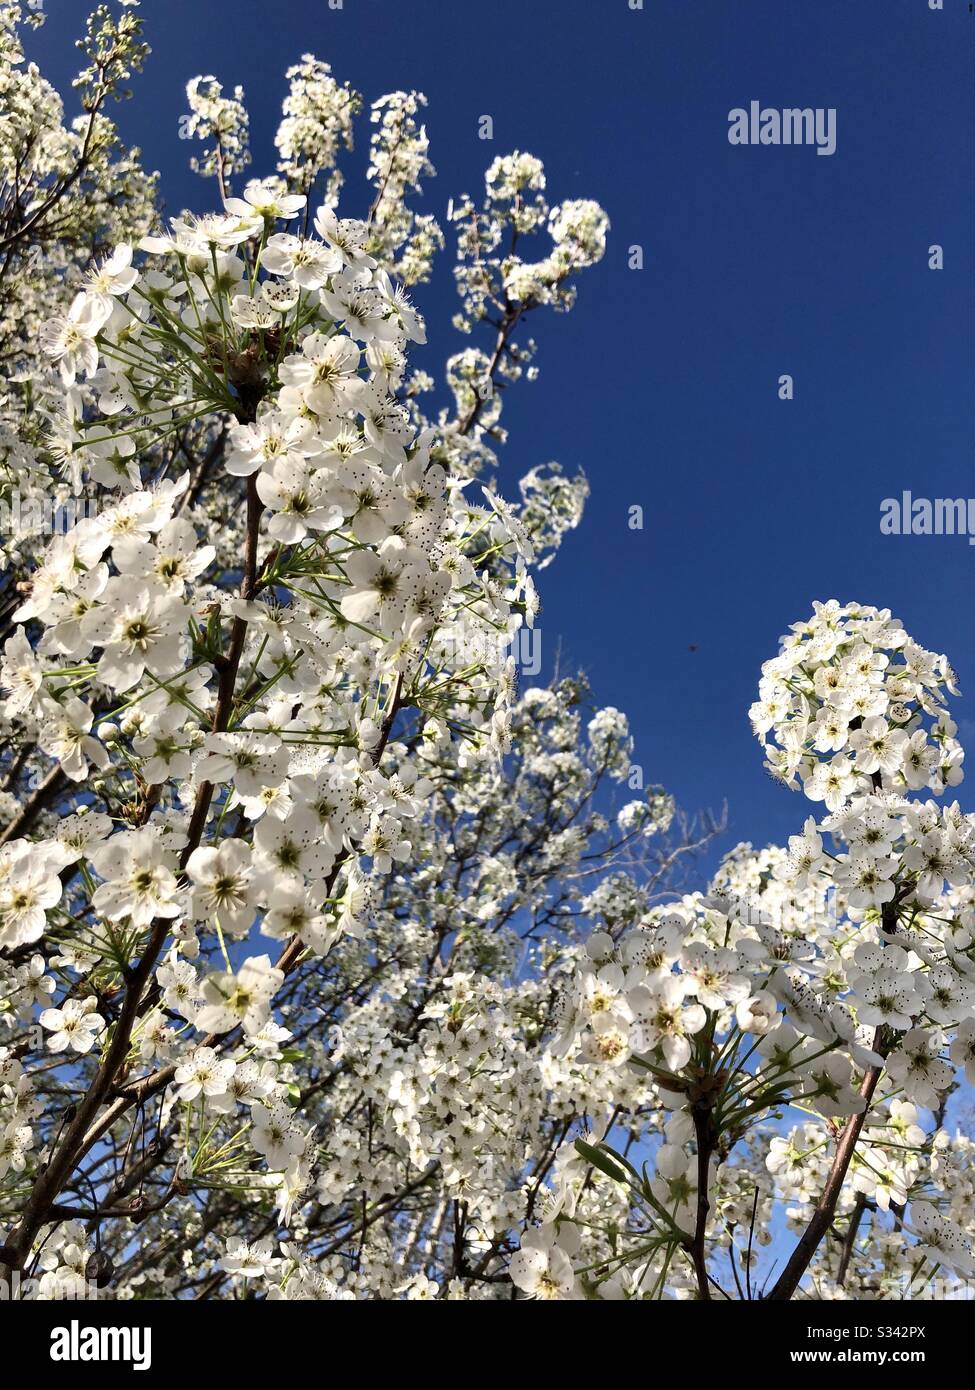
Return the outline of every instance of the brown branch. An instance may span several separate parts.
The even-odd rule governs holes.
[[[510,306],[506,311],[498,332],[494,350],[487,369],[486,378],[494,387],[494,374],[507,347],[508,342],[522,311]],[[465,435],[469,433],[478,419],[489,396],[482,397],[475,389],[476,400],[459,428],[460,434]]]
[[[78,1161],[87,1152],[84,1136],[108,1092],[115,1074],[125,1061],[141,995],[171,927],[169,919],[162,919],[153,924],[146,947],[137,966],[128,972],[126,992],[110,1045],[87,1091],[75,1108],[74,1115],[50,1160],[40,1171],[18,1224],[0,1251],[0,1260],[14,1270],[21,1270],[30,1252],[34,1239]]]
[[[848,1269],[855,1245],[856,1238],[867,1203],[866,1195],[860,1192],[856,1199],[854,1210],[851,1215],[837,1274],[837,1286],[843,1287]]]
[[[862,1110],[848,1119],[841,1133],[827,1181],[810,1221],[780,1277],[767,1297],[772,1301],[789,1301],[794,1294],[819,1245],[832,1223],[841,1190],[883,1069],[883,1065],[868,1067],[863,1078],[860,1094],[864,1101]],[[897,905],[904,892],[903,885],[892,901],[884,905],[881,912],[882,939],[893,934],[897,928],[898,910]],[[882,1047],[883,1029],[879,1027],[875,1030],[871,1050],[886,1057],[886,1050]],[[874,773],[871,778],[874,791],[878,793],[883,789],[880,773]],[[859,726],[859,719],[853,722]]]
[[[709,1302],[711,1298],[707,1266],[706,1241],[707,1220],[710,1208],[708,1191],[710,1174],[710,1162],[713,1149],[713,1128],[710,1102],[696,1102],[693,1111],[697,1149],[697,1194],[695,1232],[688,1249],[694,1266],[698,1284],[698,1298]]]
[[[31,232],[58,203],[80,178],[88,166],[92,155],[92,141],[99,111],[108,93],[108,88],[101,82],[98,87],[95,100],[89,111],[89,118],[82,146],[74,170],[57,184],[42,204],[35,211],[28,220],[0,239],[0,251],[11,249]]]
[[[878,1083],[884,1066],[870,1066],[865,1073],[860,1092],[865,1104],[860,1112],[849,1117],[841,1133],[827,1180],[812,1217],[780,1277],[767,1297],[771,1301],[789,1301],[794,1294],[819,1245],[832,1223],[840,1193]],[[880,1038],[875,1037],[874,1046],[875,1051]]]
[[[24,804],[20,811],[8,824],[0,836],[0,846],[19,836],[30,827],[34,821],[66,783],[67,779],[60,766],[56,765],[33,794]]]
[[[124,999],[107,1052],[48,1164],[40,1171],[18,1224],[0,1251],[0,1260],[12,1269],[22,1269],[36,1235],[48,1217],[56,1199],[77,1164],[105,1128],[95,1120],[99,1108],[110,1093],[117,1073],[126,1060],[132,1030],[139,1016],[139,1008],[146,985],[171,928],[169,919],[154,921],[139,963],[125,973],[126,987]],[[220,679],[213,728],[225,728],[231,714],[237,673],[244,644],[246,620],[235,617],[229,651]],[[248,479],[247,530],[241,596],[250,598],[256,584],[259,525],[262,509],[254,478]],[[202,838],[213,789],[211,784],[205,783],[199,788],[181,861],[183,867]]]

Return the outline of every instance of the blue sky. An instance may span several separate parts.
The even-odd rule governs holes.
[[[593,490],[586,520],[542,579],[544,664],[587,670],[597,699],[628,711],[647,780],[664,783],[688,810],[729,803],[731,826],[724,842],[781,840],[800,826],[809,804],[768,781],[746,719],[761,663],[816,597],[889,605],[920,643],[950,655],[970,696],[975,695],[975,652],[970,623],[975,551],[963,537],[881,536],[880,503],[886,496],[975,497],[971,473],[972,182],[974,13],[960,0],[932,13],[926,0],[647,0],[641,12],[621,0],[500,0],[479,4],[421,0],[346,0],[340,12],[320,0],[148,0],[141,6],[153,55],[118,117],[124,137],[159,171],[169,209],[211,207],[216,191],[189,172],[190,146],[177,137],[186,79],[201,72],[246,88],[256,175],[272,171],[286,66],[312,51],[370,99],[398,87],[424,90],[436,178],[428,183],[425,208],[442,216],[449,196],[479,191],[487,162],[518,147],[545,160],[550,198],[594,196],[614,224],[606,260],[583,277],[574,313],[536,321],[541,378],[507,394],[503,489],[512,495],[519,475],[550,458],[588,473]],[[837,152],[821,158],[813,148],[735,147],[728,143],[728,111],[756,100],[769,107],[835,107]],[[74,70],[73,43],[88,7],[84,0],[47,0],[48,22],[30,52],[63,91]],[[433,282],[416,294],[431,336],[422,364],[433,371],[464,342],[449,327],[455,303],[450,247]],[[350,177],[347,215],[366,211],[360,181]],[[358,150],[342,167],[361,171],[369,124],[360,120]],[[960,705],[962,736],[975,744],[975,715]],[[494,142],[477,139],[480,115],[494,116]],[[778,399],[778,377],[794,376],[795,400]],[[629,270],[627,248],[642,244],[646,268]],[[928,246],[944,246],[944,270],[928,269]],[[644,507],[644,531],[627,528],[628,507]]]

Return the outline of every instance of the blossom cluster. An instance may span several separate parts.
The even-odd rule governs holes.
[[[563,991],[557,1052],[616,1074],[637,1071],[649,1077],[669,1119],[640,1138],[653,1166],[639,1172],[612,1141],[622,1097],[589,1141],[574,1146],[588,1163],[575,1199],[584,1203],[593,1167],[612,1177],[625,1199],[631,1248],[608,1262],[600,1279],[585,1273],[599,1265],[589,1221],[563,1202],[550,1226],[527,1231],[511,1274],[532,1297],[631,1297],[670,1278],[675,1251],[684,1256],[684,1281],[671,1291],[709,1297],[708,1251],[728,1246],[736,1286],[750,1256],[759,1203],[785,1199],[795,1228],[814,1222],[821,1192],[843,1161],[836,1209],[850,1227],[842,1278],[891,1288],[897,1267],[881,1229],[864,1249],[855,1242],[864,1208],[894,1214],[917,1238],[904,1249],[916,1268],[947,1269],[962,1279],[974,1274],[968,1139],[942,1127],[946,1104],[959,1076],[975,1076],[975,971],[972,905],[975,900],[975,817],[907,793],[958,785],[963,757],[943,696],[957,693],[948,660],[925,653],[886,611],[818,603],[810,622],[794,626],[779,657],[765,664],[752,724],[776,737],[771,764],[830,812],[819,822],[812,816],[785,849],[756,852],[744,844],[726,858],[707,895],[690,894],[614,931],[596,931]],[[730,1155],[747,1151],[755,1201],[747,1229],[738,1203],[723,1196],[743,1171]],[[768,1133],[768,1119],[790,1108],[813,1116],[781,1135]],[[841,1161],[830,1138],[842,1131],[854,1141]],[[822,791],[841,760],[845,773]]]
[[[963,750],[955,737],[958,728],[944,710],[945,694],[957,694],[956,678],[946,657],[931,653],[912,640],[888,610],[833,601],[816,605],[809,621],[793,625],[779,655],[763,664],[758,700],[749,711],[753,728],[767,755],[767,767],[791,787],[800,782],[806,795],[836,812],[858,789],[917,790],[927,787],[938,794],[962,781]]]

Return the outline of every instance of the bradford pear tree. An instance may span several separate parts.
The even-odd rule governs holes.
[[[513,648],[538,615],[536,580],[583,517],[587,480],[538,461],[510,488],[505,392],[537,371],[528,322],[573,306],[580,276],[604,256],[609,220],[591,200],[549,201],[542,162],[518,151],[492,160],[480,195],[453,198],[446,228],[421,207],[433,169],[419,91],[364,99],[310,53],[288,70],[275,168],[253,179],[245,93],[205,74],[188,83],[184,134],[205,184],[204,210],[161,219],[155,185],[106,113],[148,56],[136,9],[96,9],[83,39],[77,118],[24,55],[20,36],[39,15],[0,7],[4,117],[0,124],[0,327],[7,370],[0,408],[0,500],[4,506],[0,739],[0,1262],[40,1299],[79,1293],[92,1282],[116,1298],[589,1299],[929,1296],[972,1270],[971,1142],[946,1124],[946,1101],[959,1076],[975,1074],[975,823],[944,796],[962,779],[949,663],[921,648],[886,611],[828,602],[792,631],[764,670],[752,719],[772,772],[822,807],[784,849],[738,846],[697,890],[694,852],[719,826],[683,816],[663,788],[643,784],[626,718],[578,676],[519,686]],[[442,384],[410,362],[427,340],[422,290],[448,243],[456,247],[457,330],[470,341],[447,357]],[[773,1280],[765,1260],[778,1216],[795,1237]],[[345,179],[361,125],[368,130],[364,177]]]

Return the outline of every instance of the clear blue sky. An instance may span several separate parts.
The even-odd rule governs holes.
[[[567,318],[538,319],[540,380],[507,394],[503,483],[509,494],[526,468],[550,459],[588,471],[593,491],[586,522],[542,577],[544,658],[587,669],[598,700],[628,710],[648,780],[665,783],[689,810],[729,802],[732,825],[725,843],[778,840],[799,827],[809,805],[767,780],[746,717],[760,666],[789,622],[805,617],[813,598],[855,599],[891,607],[921,643],[951,656],[969,693],[962,733],[975,746],[975,650],[970,630],[975,552],[962,537],[881,537],[880,501],[905,489],[927,497],[975,496],[972,477],[973,137],[975,19],[967,0],[945,0],[942,13],[918,0],[647,0],[641,13],[622,0],[348,1],[336,12],[322,0],[147,0],[142,9],[153,54],[119,118],[124,134],[160,172],[169,208],[210,205],[214,190],[188,171],[189,146],[177,138],[186,79],[202,72],[245,87],[252,122],[253,176],[272,170],[285,67],[311,51],[371,99],[390,89],[415,87],[427,93],[431,153],[440,175],[427,186],[427,208],[442,215],[449,195],[477,191],[491,157],[520,147],[545,160],[551,198],[595,196],[614,224],[607,260],[583,277],[577,309]],[[824,158],[809,148],[734,148],[727,142],[728,111],[756,99],[766,107],[836,107],[837,153]],[[46,0],[50,19],[31,50],[59,86],[73,73],[72,41],[88,7],[82,0]],[[434,282],[417,294],[431,333],[424,364],[432,370],[462,342],[448,326],[455,305],[448,254]],[[494,115],[494,143],[477,139],[478,116]],[[360,170],[369,127],[361,121],[358,152],[343,167]],[[627,247],[645,247],[646,269],[627,269]],[[944,245],[945,270],[927,269],[930,244]],[[644,532],[627,529],[627,508],[644,506]],[[795,400],[778,400],[777,378],[794,376]]]

